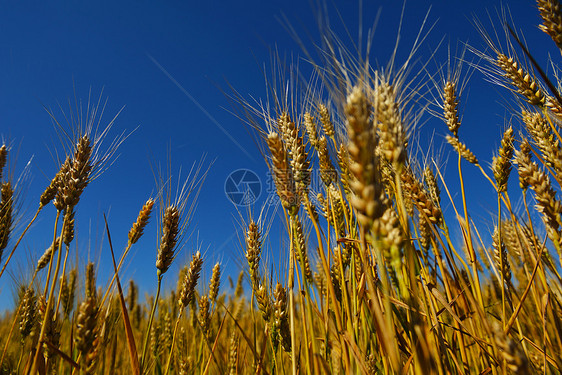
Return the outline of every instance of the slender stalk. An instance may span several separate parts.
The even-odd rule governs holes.
[[[296,334],[295,325],[295,321],[294,317],[295,313],[294,294],[293,290],[294,286],[294,270],[295,264],[294,253],[295,253],[294,246],[294,238],[293,234],[294,230],[292,220],[289,220],[290,243],[289,256],[289,267],[288,284],[287,288],[289,293],[290,318],[291,340],[291,351],[292,373],[293,375],[297,375],[296,366],[296,357],[295,353],[297,348],[295,334]]]
[[[162,275],[158,275],[158,280],[156,297],[155,297],[151,311],[145,336],[142,355],[140,365],[141,370],[141,374],[143,374],[145,369],[144,367],[146,358],[146,355],[150,333],[159,297],[161,288]]]
[[[57,258],[57,262],[47,303],[39,337],[38,342],[36,347],[35,358],[32,365],[32,373],[36,372],[40,354],[40,346],[42,345],[45,334],[46,333],[47,321],[49,317],[49,312],[52,307],[55,289],[59,271],[60,269],[62,246],[63,241],[61,240],[59,243],[58,253]],[[59,216],[61,211],[59,210],[57,213],[55,224],[55,238],[53,244],[56,240],[56,228],[58,221]],[[64,232],[67,221],[67,215],[65,215],[63,222],[62,228],[62,232]],[[45,295],[47,295],[47,289],[49,282],[49,276],[45,286]],[[52,264],[54,256],[52,255],[49,268],[49,275],[50,273]],[[57,313],[53,314],[53,318],[57,315],[55,314]]]
[[[47,295],[49,282],[51,277],[52,267],[54,256],[54,250],[53,253],[49,262],[49,266],[47,275],[47,279],[45,283],[44,293],[42,294]],[[53,245],[53,247],[56,243],[58,224],[61,212],[62,211],[58,210],[56,215],[55,222],[54,230]],[[60,249],[60,244],[59,243],[59,247]],[[64,227],[63,225],[63,229],[64,231]]]
[[[60,304],[62,293],[62,287],[64,283],[64,280],[66,276],[66,270],[67,262],[69,254],[69,247],[67,244],[65,254],[65,258],[63,263],[62,278],[60,283],[58,296],[57,298],[57,302],[56,306],[55,311],[58,311]]]
[[[501,287],[502,299],[502,325],[505,330],[506,318],[506,308],[505,304],[506,300],[505,291],[504,260],[501,248],[502,248],[502,233],[501,210],[501,194],[502,193],[498,192],[498,245],[497,243],[498,248],[497,250],[499,254],[500,264]]]
[[[303,340],[305,343],[304,353],[305,355],[305,361],[307,365],[306,369],[307,373],[310,373],[310,359],[308,347],[308,333],[305,314],[308,310],[308,306],[305,302],[305,293],[304,288],[308,293],[308,284],[305,276],[304,271],[301,267],[302,283],[301,285],[301,279],[298,272],[296,272],[297,284],[298,292],[301,303],[301,320],[303,336]],[[290,235],[295,236],[295,232],[293,227],[293,233]]]
[[[170,351],[167,362],[165,370],[164,375],[168,375],[170,368],[171,362],[172,356],[173,358],[173,353],[176,337],[180,321],[183,315],[184,308],[182,308],[176,321],[176,322],[172,337],[172,341]]]
[[[117,273],[115,273],[112,278],[108,287],[107,288],[101,301],[100,306],[103,306],[105,301],[107,298],[111,290],[113,283],[115,282]],[[117,272],[119,272],[123,263],[124,260],[130,249],[132,245],[133,244],[128,244],[120,259],[119,263],[117,267]]]
[[[470,259],[474,281],[473,285],[473,289],[476,291],[476,295],[480,304],[480,306],[483,310],[484,306],[482,295],[480,288],[480,284],[476,261],[476,256],[473,245],[472,241],[471,230],[471,226],[470,221],[468,217],[468,210],[466,200],[466,196],[464,182],[461,165],[462,157],[459,152],[458,161],[458,167],[461,189],[462,198],[464,214],[464,221],[466,233],[467,246],[470,257]]]
[[[16,372],[17,373],[19,373],[19,371],[21,363],[23,356],[24,347],[24,343],[22,342],[20,346],[21,346],[19,358],[17,363]]]
[[[0,363],[4,363],[5,354],[6,354],[10,341],[11,338],[19,316],[20,311],[22,306],[20,304],[17,309],[15,313],[13,321],[3,350],[1,360],[0,358]]]
[[[316,235],[319,241],[319,250],[318,252],[320,256],[323,269],[326,275],[330,274],[329,264],[326,258],[324,251],[324,247],[323,242],[321,238],[319,226],[316,220],[311,220],[315,229]],[[336,324],[337,328],[341,331],[342,327],[342,321],[340,309],[338,307],[334,289],[332,282],[327,282],[328,291],[334,305],[333,311],[335,315],[336,319]],[[307,196],[305,198],[308,209],[311,209],[311,206]],[[329,301],[327,303],[329,306]]]

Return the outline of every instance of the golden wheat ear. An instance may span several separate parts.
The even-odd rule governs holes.
[[[174,205],[169,205],[165,210],[162,219],[162,234],[156,263],[156,267],[158,270],[158,276],[161,277],[169,268],[174,258],[175,248],[178,238],[180,216],[178,208]]]
[[[325,186],[328,187],[337,180],[337,176],[334,171],[336,171],[332,162],[330,158],[327,139],[325,136],[321,136],[317,143],[317,152],[319,160],[320,177]]]
[[[445,121],[448,128],[451,133],[456,137],[458,137],[458,131],[461,124],[459,116],[458,109],[459,103],[457,95],[456,82],[448,80],[445,85],[443,89],[443,108]]]
[[[21,309],[20,332],[22,342],[30,335],[32,330],[36,323],[37,313],[37,297],[33,288],[34,287],[28,287],[20,303]]]
[[[351,161],[350,170],[354,178],[350,185],[353,194],[349,200],[357,212],[359,223],[366,228],[370,228],[374,220],[382,216],[384,210],[381,198],[383,194],[383,187],[380,182],[378,160],[375,156],[374,151],[377,146],[371,114],[371,110],[365,93],[359,86],[355,86],[348,96],[345,108],[349,140],[348,151]]]
[[[213,268],[212,272],[212,276],[210,281],[209,284],[209,299],[212,303],[216,302],[220,286],[220,282],[221,270],[220,263],[217,262]]]
[[[528,87],[532,90],[526,92],[531,94],[527,99],[530,103],[536,101],[539,97],[541,98],[540,103],[535,105],[544,105],[555,114],[559,116],[562,111],[562,97],[556,85],[549,78],[526,46],[520,39],[510,25],[506,25],[509,32],[531,63],[540,76],[543,82],[554,97],[546,94],[546,99],[541,97],[544,95],[535,78],[529,78],[524,82],[519,82],[519,85],[523,85],[524,87]],[[517,74],[525,78],[527,77],[519,73]],[[535,94],[535,99],[531,96]]]
[[[248,263],[249,269],[250,278],[253,289],[259,288],[260,282],[260,276],[259,265],[261,253],[261,234],[259,230],[258,224],[253,221],[251,221],[247,228],[245,237],[246,247],[246,259]]]
[[[277,332],[278,338],[283,348],[287,353],[291,352],[291,329],[289,325],[289,315],[287,303],[287,296],[285,288],[283,287],[281,283],[277,283],[274,293],[273,300],[274,300],[272,308],[273,310],[273,330]]]
[[[278,195],[284,208],[287,209],[292,215],[298,211],[299,201],[295,184],[295,180],[293,178],[293,171],[289,161],[289,155],[281,136],[277,133],[272,131],[267,135],[267,142],[270,151],[272,168],[274,175],[275,184]]]
[[[456,138],[448,135],[446,137],[447,142],[452,146],[459,155],[470,163],[475,165],[479,164],[477,158],[467,146]]]
[[[522,118],[528,132],[531,136],[535,144],[540,151],[542,157],[545,161],[547,166],[553,169],[555,173],[553,173],[554,177],[559,181],[561,181],[562,173],[562,151],[560,147],[560,141],[553,132],[553,130],[546,117],[539,113],[534,113],[524,110],[522,113]]]
[[[199,277],[203,262],[200,251],[193,255],[190,265],[185,276],[183,280],[182,286],[179,298],[179,303],[182,309],[187,307],[191,302],[195,295],[195,290]]]
[[[146,201],[139,213],[136,221],[131,228],[128,234],[128,244],[129,246],[136,243],[139,240],[143,233],[144,229],[148,223],[155,201],[151,198]]]
[[[14,191],[12,186],[10,182],[3,182],[0,187],[0,261],[4,250],[7,247],[11,233],[13,229],[14,198]]]
[[[537,6],[540,12],[541,16],[543,20],[543,24],[539,25],[539,28],[550,36],[558,48],[562,50],[562,14],[560,2],[557,0],[537,0]]]
[[[501,142],[501,146],[499,150],[498,155],[493,157],[492,168],[497,187],[497,192],[507,192],[507,184],[511,168],[511,160],[513,156],[514,149],[513,146],[514,136],[512,127],[509,127],[504,133]]]

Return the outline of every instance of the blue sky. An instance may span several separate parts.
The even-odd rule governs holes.
[[[301,49],[281,21],[285,16],[308,44],[319,41],[313,8],[307,1],[196,1],[46,2],[8,1],[0,3],[0,134],[12,145],[10,169],[16,179],[28,161],[33,158],[20,202],[18,233],[36,210],[39,195],[59,168],[51,155],[54,149],[62,150],[54,127],[44,107],[50,108],[60,117],[59,103],[68,111],[67,100],[75,96],[87,101],[89,89],[96,100],[103,87],[103,97],[108,99],[104,117],[107,122],[123,107],[110,136],[133,131],[120,148],[116,162],[87,188],[78,207],[76,242],[83,266],[85,259],[99,260],[100,285],[111,275],[110,254],[103,233],[103,213],[107,213],[115,248],[118,254],[126,243],[126,235],[144,201],[157,191],[152,167],[171,159],[172,171],[185,170],[205,155],[207,162],[214,161],[203,187],[188,240],[165,279],[168,286],[175,285],[177,272],[198,245],[205,251],[205,278],[216,261],[221,261],[229,274],[237,275],[242,254],[238,210],[224,194],[224,183],[230,173],[241,168],[252,169],[264,182],[258,205],[265,200],[266,168],[258,148],[244,124],[232,114],[232,102],[226,97],[233,87],[246,97],[262,97],[265,93],[263,66],[269,62],[272,48],[297,60]],[[402,33],[406,51],[430,6],[429,21],[437,24],[418,55],[425,60],[443,38],[455,48],[459,41],[467,41],[478,47],[484,46],[471,21],[473,15],[486,19],[486,8],[492,12],[501,3],[494,1],[412,1],[407,2]],[[492,151],[499,143],[506,110],[496,88],[485,82],[477,71],[472,77],[467,97],[463,100],[464,120],[460,135],[480,159],[491,162]],[[19,248],[7,274],[0,279],[0,309],[10,306],[13,281],[22,269],[30,273],[32,266],[50,242],[54,209],[44,211]],[[382,6],[381,18],[376,31],[373,55],[383,62],[394,44],[402,1],[364,1],[362,19],[369,27]],[[155,287],[156,223],[155,218],[135,248],[123,278],[134,277],[141,285],[141,291],[150,291]],[[540,61],[547,61],[543,46],[551,46],[548,37],[537,29],[540,19],[532,1],[510,1],[509,5],[516,23],[524,30],[528,42]],[[488,210],[496,203],[493,194],[477,171],[466,166],[467,181],[478,181],[466,187],[475,198],[471,206],[474,219],[492,220]],[[358,28],[358,5],[353,2],[335,2],[329,6],[334,28],[346,39],[335,7],[355,40]],[[427,115],[428,121],[420,131],[422,143],[434,132],[439,143],[447,130],[442,122]],[[437,55],[440,65],[448,53],[442,46]],[[491,198],[489,202],[479,197],[485,194]]]

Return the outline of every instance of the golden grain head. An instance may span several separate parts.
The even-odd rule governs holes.
[[[23,341],[30,335],[35,323],[37,316],[37,298],[34,289],[30,286],[25,292],[23,297],[20,303],[21,307],[21,313],[20,324],[19,328],[22,341]]]
[[[380,138],[379,143],[381,152],[389,163],[399,169],[406,161],[406,141],[404,125],[402,121],[401,111],[395,87],[382,78],[375,90],[375,106],[374,110],[376,118],[376,124]]]
[[[306,112],[303,117],[304,122],[310,145],[316,148],[317,146],[318,141],[318,137],[317,126],[313,116],[308,112]]]
[[[62,237],[64,242],[66,246],[70,245],[74,238],[75,217],[75,212],[74,207],[68,205],[66,211],[65,209],[64,222],[65,223]]]
[[[93,299],[97,298],[97,289],[95,269],[95,264],[89,261],[86,267],[85,282],[85,294],[87,298],[93,298]]]
[[[67,319],[68,319],[74,307],[76,288],[77,271],[74,267],[68,275],[62,275],[61,292],[61,301],[64,314]]]
[[[285,288],[278,282],[275,287],[272,310],[273,308],[273,325],[275,330],[279,336],[282,347],[287,352],[291,352],[291,336],[288,318],[287,297]]]
[[[209,333],[210,325],[210,308],[209,299],[207,295],[202,295],[199,300],[199,315],[198,320],[202,331],[205,336]]]
[[[410,54],[404,66],[394,60],[380,69],[368,64],[375,59],[357,59],[329,34],[320,44],[326,65],[315,64],[315,78],[305,85],[288,86],[270,109],[269,102],[251,113],[261,115],[268,129],[259,129],[268,154],[264,156],[282,206],[251,207],[238,213],[244,228],[239,246],[246,263],[235,282],[230,265],[215,263],[207,285],[199,285],[205,262],[197,250],[171,283],[161,283],[181,249],[187,224],[198,219],[186,202],[191,193],[198,194],[199,179],[178,186],[176,200],[171,197],[174,187],[160,179],[156,261],[158,289],[153,294],[136,272],[129,250],[147,230],[155,200],[148,199],[130,228],[121,263],[132,267],[120,269],[118,287],[112,279],[114,272],[87,260],[100,256],[82,247],[81,241],[95,243],[95,238],[82,239],[70,252],[76,218],[88,214],[76,204],[107,158],[99,154],[99,136],[91,134],[94,123],[66,132],[71,149],[61,168],[41,195],[36,221],[26,222],[26,215],[18,215],[21,197],[26,198],[19,179],[5,178],[9,146],[0,146],[0,255],[13,241],[15,258],[25,256],[17,244],[34,244],[23,234],[47,223],[48,238],[56,238],[28,276],[4,263],[8,279],[15,280],[15,306],[0,318],[2,341],[1,373],[162,373],[167,374],[238,373],[464,373],[473,368],[500,373],[556,373],[560,367],[560,291],[559,265],[562,258],[561,141],[562,106],[545,76],[551,76],[552,87],[562,87],[555,69],[543,69],[544,75],[535,75],[541,62],[520,51],[512,38],[504,43],[492,41],[499,33],[485,36],[494,56],[481,55],[492,67],[476,68],[492,75],[493,83],[519,95],[519,109],[505,117],[504,124],[520,118],[527,134],[515,136],[511,125],[504,131],[499,149],[483,154],[481,163],[458,136],[461,123],[458,101],[466,82],[459,84],[460,66],[453,72],[427,72],[432,66]],[[415,125],[424,122],[428,96],[440,110],[430,112],[447,124],[449,134],[439,145],[427,144]],[[541,29],[562,46],[562,19],[559,1],[537,0],[542,19]],[[455,149],[449,161],[433,154],[447,143]],[[520,187],[508,186],[512,163],[517,167]],[[464,171],[462,157],[477,167]],[[231,287],[221,289],[221,277],[228,277]],[[433,83],[435,92],[422,92],[426,83]],[[125,298],[122,288],[123,277],[129,280]],[[487,228],[489,221],[498,222],[492,234]],[[409,140],[420,150],[409,154]],[[56,210],[41,210],[52,201]],[[496,186],[498,190],[480,188],[479,184]],[[86,263],[85,273],[76,271]],[[274,96],[282,91],[272,86]],[[250,289],[244,290],[247,275]]]
[[[507,283],[511,283],[511,269],[510,265],[508,261],[507,254],[503,238],[501,238],[500,230],[496,225],[492,237],[494,250],[494,259],[498,270],[503,279]]]
[[[200,252],[198,250],[193,256],[189,267],[184,279],[182,287],[179,298],[180,304],[183,308],[187,307],[193,299],[195,294],[195,290],[203,262]]]
[[[40,198],[40,208],[46,205],[52,201],[56,209],[61,212],[66,208],[66,206],[63,195],[63,191],[66,181],[69,177],[70,172],[72,165],[72,156],[67,156],[60,169],[55,176],[51,181],[50,185],[44,191]]]
[[[288,210],[290,214],[295,214],[300,203],[296,188],[295,181],[293,178],[293,171],[289,162],[287,150],[281,138],[278,133],[270,132],[268,135],[267,142],[270,151],[271,157],[272,170],[277,193],[284,208]]]
[[[475,165],[479,165],[478,160],[474,154],[470,151],[467,146],[456,138],[455,138],[448,135],[446,137],[447,142],[454,148],[459,155],[470,163]]]
[[[558,48],[562,50],[562,14],[560,2],[557,0],[537,0],[537,5],[544,23],[540,25],[539,24],[539,28],[550,36],[555,43]]]
[[[347,98],[347,103],[345,109],[348,127],[348,134],[349,138],[348,151],[352,162],[349,168],[355,179],[350,183],[353,194],[350,200],[357,212],[359,221],[364,227],[369,228],[373,220],[381,216],[383,212],[381,197],[384,189],[380,183],[378,163],[374,153],[377,144],[374,133],[370,107],[364,92],[360,87],[355,86]]]
[[[458,103],[456,83],[450,80],[446,82],[446,83],[443,89],[443,108],[445,121],[447,126],[449,130],[453,135],[453,136],[458,137],[458,131],[460,127],[461,123],[459,117]]]
[[[92,144],[88,135],[84,135],[77,142],[70,170],[64,178],[62,186],[60,190],[62,199],[66,206],[74,207],[79,201],[81,195],[85,188],[89,184],[93,166],[92,163]]]
[[[309,284],[313,282],[311,270],[309,260],[306,239],[301,221],[296,217],[292,219],[292,223],[294,234],[294,245],[297,256],[297,259],[301,267],[304,277]]]
[[[36,272],[37,272],[45,267],[50,261],[53,254],[57,249],[58,251],[60,240],[60,236],[56,238],[55,242],[51,244],[52,245],[48,247],[40,258],[37,263]]]
[[[514,150],[513,146],[514,138],[512,127],[509,127],[504,133],[498,155],[493,157],[492,168],[497,187],[497,192],[507,192],[507,184],[511,168],[511,160],[513,157]]]
[[[212,302],[216,302],[217,297],[218,295],[220,284],[221,270],[220,263],[217,262],[213,268],[212,272],[212,276],[209,285],[209,300]]]
[[[535,112],[531,112],[524,110],[522,113],[522,118],[528,132],[531,136],[535,144],[541,152],[542,156],[546,163],[546,165],[552,168],[558,173],[562,172],[562,151],[560,148],[560,141],[557,136],[553,133],[552,129],[547,119],[541,113]]]
[[[322,136],[317,143],[317,150],[319,161],[320,176],[323,183],[328,187],[337,180],[338,176],[337,172],[332,162],[329,154],[328,143],[326,137]]]
[[[159,277],[165,273],[169,268],[174,258],[175,248],[177,244],[179,233],[180,212],[176,205],[171,205],[165,208],[162,218],[162,225],[160,242],[157,255],[156,267]]]
[[[268,322],[271,316],[271,303],[268,290],[266,286],[262,284],[253,291],[255,295],[257,304],[260,311],[265,322]]]
[[[152,212],[153,206],[155,202],[153,199],[148,199],[144,205],[139,213],[136,221],[133,225],[128,234],[129,245],[135,244],[139,240],[142,235],[145,228],[149,221],[151,212]]]
[[[318,109],[325,136],[329,138],[334,136],[335,132],[334,125],[332,121],[330,113],[326,105],[322,104],[319,104]]]
[[[296,124],[292,120],[288,114],[284,113],[280,117],[279,121],[280,125],[279,127],[282,131],[283,138],[285,142],[291,166],[293,179],[299,190],[306,190],[310,184],[310,164],[303,137]]]
[[[541,107],[545,105],[546,97],[537,79],[523,69],[517,61],[512,57],[500,53],[497,57],[496,63],[500,69],[504,72],[504,76],[520,95],[524,97],[529,104]]]
[[[261,234],[258,225],[253,221],[251,221],[246,232],[245,240],[246,242],[246,259],[248,263],[250,276],[252,283],[252,287],[259,285],[260,274],[259,273],[259,265],[261,253]]]
[[[0,259],[2,258],[2,254],[3,250],[7,247],[10,236],[13,229],[13,218],[14,196],[14,191],[11,182],[5,182],[1,184],[0,191]]]
[[[532,163],[531,158],[531,147],[526,139],[522,139],[519,150],[514,150],[515,156],[515,162],[518,166],[519,182],[520,188],[525,191],[529,185],[529,177],[532,173],[530,168]]]

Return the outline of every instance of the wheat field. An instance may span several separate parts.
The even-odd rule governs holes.
[[[393,58],[379,69],[327,35],[323,58],[313,64],[313,78],[271,81],[271,103],[255,101],[233,93],[245,121],[259,138],[262,156],[272,176],[279,205],[275,212],[257,207],[240,213],[239,231],[244,254],[239,276],[224,276],[222,263],[212,264],[197,250],[177,275],[169,272],[191,221],[198,221],[195,206],[208,170],[204,163],[196,163],[177,188],[162,176],[156,194],[138,203],[140,211],[129,232],[126,247],[111,243],[111,227],[106,220],[104,231],[109,241],[113,278],[99,281],[93,261],[80,268],[70,249],[74,239],[75,212],[80,211],[80,196],[94,178],[100,180],[125,137],[107,139],[112,123],[102,129],[95,125],[95,113],[71,124],[58,171],[39,198],[18,191],[11,172],[7,172],[13,150],[6,144],[0,148],[0,278],[4,278],[21,251],[21,245],[39,216],[52,233],[51,244],[33,264],[34,272],[16,283],[16,307],[0,318],[1,374],[511,374],[553,374],[562,373],[562,205],[560,195],[562,176],[562,93],[556,56],[546,63],[536,60],[508,15],[502,14],[491,32],[481,22],[475,22],[485,46],[480,48],[469,45],[434,72],[426,65],[415,75],[410,67],[419,46],[415,45],[403,64]],[[463,123],[462,103],[470,72],[481,74],[512,99],[497,149],[475,156],[465,135],[472,130]],[[158,248],[154,249],[156,290],[145,302],[139,296],[137,281],[120,277],[136,243],[143,240],[149,220],[157,223]],[[493,230],[471,216],[468,201],[478,198],[467,190],[463,171],[478,171],[482,183],[494,189]],[[543,22],[538,26],[562,52],[562,12],[559,0],[537,0],[535,9]],[[434,147],[419,144],[416,134],[422,112],[441,122],[446,137],[434,139],[450,152],[447,175]],[[273,214],[283,221],[278,264],[271,266],[266,249]],[[37,205],[31,221],[15,226],[15,208],[22,200]],[[178,283],[171,291],[161,287],[164,279]],[[48,217],[42,209],[53,204],[55,217]]]

